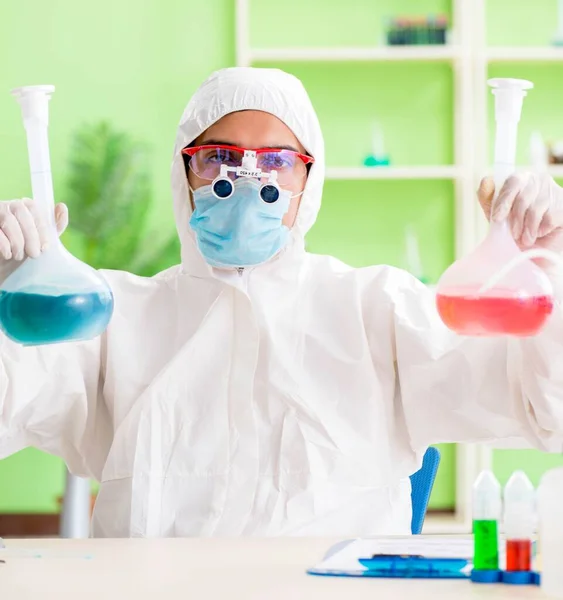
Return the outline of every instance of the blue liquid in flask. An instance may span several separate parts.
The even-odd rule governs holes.
[[[25,346],[48,344],[91,339],[107,327],[113,311],[113,295],[107,291],[82,293],[52,294],[29,290],[13,292],[0,291],[0,329],[12,340]]]

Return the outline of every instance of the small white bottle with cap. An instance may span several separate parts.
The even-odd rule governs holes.
[[[523,584],[532,582],[532,539],[534,534],[536,501],[534,488],[524,471],[519,470],[514,472],[508,481],[504,489],[504,523],[506,542],[506,568],[502,578],[505,583]]]
[[[546,472],[540,482],[538,490],[539,528],[539,545],[541,564],[540,568],[541,574],[541,587],[543,592],[550,597],[563,599],[563,512],[562,508],[563,498],[563,466]]]
[[[474,554],[472,578],[473,582],[490,583],[497,581],[500,574],[499,567],[498,524],[501,514],[501,488],[497,479],[491,471],[485,470],[480,473],[473,486],[473,518]]]

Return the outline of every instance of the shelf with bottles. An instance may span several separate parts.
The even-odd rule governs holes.
[[[490,63],[503,62],[563,62],[563,47],[559,46],[531,47],[502,47],[489,47],[487,50],[487,58]]]
[[[417,8],[416,14],[411,12],[412,2],[354,0],[345,6],[338,3],[306,2],[299,0],[287,0],[283,5],[289,15],[294,11],[300,15],[300,20],[279,21],[276,38],[272,38],[271,32],[262,25],[270,19],[270,11],[267,4],[248,0],[237,0],[237,28],[238,56],[248,65],[256,62],[315,61],[451,61],[459,55],[459,48],[454,44],[460,37],[458,32],[450,34],[451,25],[454,20],[450,0],[432,0]],[[276,44],[275,39],[284,40],[281,47]]]
[[[385,141],[385,129],[381,121],[372,119],[370,126],[371,137],[369,150],[364,157],[361,165],[331,166],[327,167],[326,174],[326,180],[454,180],[460,177],[463,171],[461,166],[450,164],[409,165],[405,164],[393,164],[391,153]],[[403,154],[401,162],[409,158]],[[448,161],[447,157],[442,155],[441,160]]]
[[[343,47],[279,48],[252,49],[249,54],[251,63],[276,61],[305,62],[336,62],[359,61],[414,61],[437,62],[449,62],[455,60],[460,54],[458,46],[452,45],[398,45],[397,46]]]
[[[395,179],[400,180],[443,179],[455,179],[460,176],[461,169],[453,165],[433,165],[428,166],[396,166],[358,167],[327,167],[326,172],[326,180],[391,180]]]

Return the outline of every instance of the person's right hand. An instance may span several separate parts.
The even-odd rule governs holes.
[[[0,255],[3,259],[20,261],[27,257],[36,258],[48,245],[47,227],[40,215],[35,202],[29,198],[20,200],[4,201],[0,202]],[[65,204],[60,203],[55,206],[55,220],[58,233],[62,235],[68,224],[68,210]]]

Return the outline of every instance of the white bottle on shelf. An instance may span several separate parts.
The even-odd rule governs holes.
[[[546,472],[541,480],[538,492],[539,536],[539,555],[541,562],[539,569],[541,573],[541,589],[549,597],[563,599],[563,511],[561,507],[563,499],[563,466]]]

